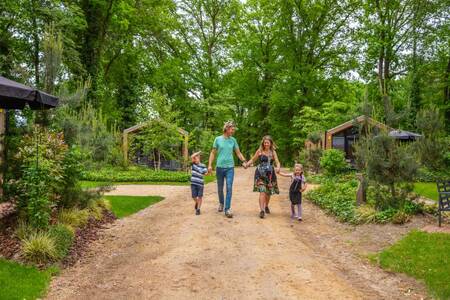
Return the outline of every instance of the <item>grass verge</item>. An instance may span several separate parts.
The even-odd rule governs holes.
[[[128,216],[137,212],[143,209],[164,199],[163,197],[157,196],[104,196],[110,202],[112,211],[118,218],[122,218]]]
[[[409,234],[392,246],[384,250],[377,256],[381,267],[390,271],[398,272],[407,274],[417,279],[423,280],[429,290],[430,294],[439,299],[450,299],[450,239],[450,235],[445,233],[429,233],[418,231],[411,231]]]
[[[13,262],[2,259],[0,259],[0,299],[35,299],[44,296],[52,276],[57,273],[57,269],[52,268],[42,271],[38,270],[36,267],[26,266]]]
[[[438,201],[438,195],[436,183],[432,182],[416,182],[414,185],[414,191],[415,193],[425,197],[433,200]]]

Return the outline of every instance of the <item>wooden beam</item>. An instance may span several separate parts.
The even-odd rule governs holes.
[[[6,122],[6,110],[4,109],[0,109],[0,197],[3,197],[3,188],[4,174],[3,172],[5,168],[4,169],[5,159],[5,142]]]

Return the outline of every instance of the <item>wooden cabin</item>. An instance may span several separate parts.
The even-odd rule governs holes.
[[[322,137],[319,143],[315,144],[310,141],[305,141],[305,147],[307,150],[322,149],[339,149],[345,152],[346,159],[350,161],[354,161],[353,145],[358,139],[361,126],[366,122],[370,124],[371,128],[375,133],[383,131],[387,132],[392,136],[400,140],[414,140],[421,135],[414,133],[400,130],[396,130],[369,117],[363,115],[332,128],[327,130],[322,134]]]

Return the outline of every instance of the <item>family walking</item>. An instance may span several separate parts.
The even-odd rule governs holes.
[[[265,218],[266,214],[270,214],[269,204],[271,196],[275,194],[279,194],[279,190],[277,182],[277,175],[291,178],[291,183],[289,192],[289,196],[291,203],[291,217],[302,221],[302,193],[306,188],[306,181],[303,172],[303,168],[301,164],[295,164],[293,173],[285,173],[280,170],[281,166],[276,152],[276,148],[275,144],[270,136],[264,136],[259,147],[251,159],[247,161],[240,151],[237,141],[233,136],[236,127],[232,121],[224,123],[223,134],[215,138],[209,158],[208,167],[201,163],[200,152],[192,153],[192,168],[191,185],[192,197],[195,202],[195,213],[199,215],[202,202],[204,185],[203,176],[208,173],[212,173],[212,165],[216,158],[216,175],[218,188],[219,212],[224,212],[225,216],[229,218],[233,217],[231,206],[234,175],[234,164],[233,151],[246,169],[255,163],[258,164],[255,171],[253,191],[259,193],[259,207],[260,209],[259,218]],[[224,195],[224,186],[226,183],[226,192]]]

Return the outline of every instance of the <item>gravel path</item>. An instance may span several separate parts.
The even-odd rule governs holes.
[[[93,244],[87,255],[81,262],[66,270],[52,282],[48,299],[421,299],[425,293],[422,285],[402,275],[389,274],[369,264],[361,257],[362,245],[349,243],[361,240],[357,229],[336,222],[310,203],[304,203],[304,223],[289,220],[289,203],[287,199],[288,180],[280,178],[281,195],[273,197],[271,201],[272,214],[263,220],[258,218],[257,194],[252,192],[253,170],[237,170],[233,198],[234,219],[227,219],[216,211],[217,203],[215,182],[206,186],[204,204],[201,216],[194,216],[193,203],[189,198],[189,186],[120,186],[110,194],[123,195],[162,195],[166,199],[134,215],[116,222],[103,232],[100,240]],[[370,227],[366,227],[368,235],[370,245]],[[406,227],[399,235],[406,232]]]

